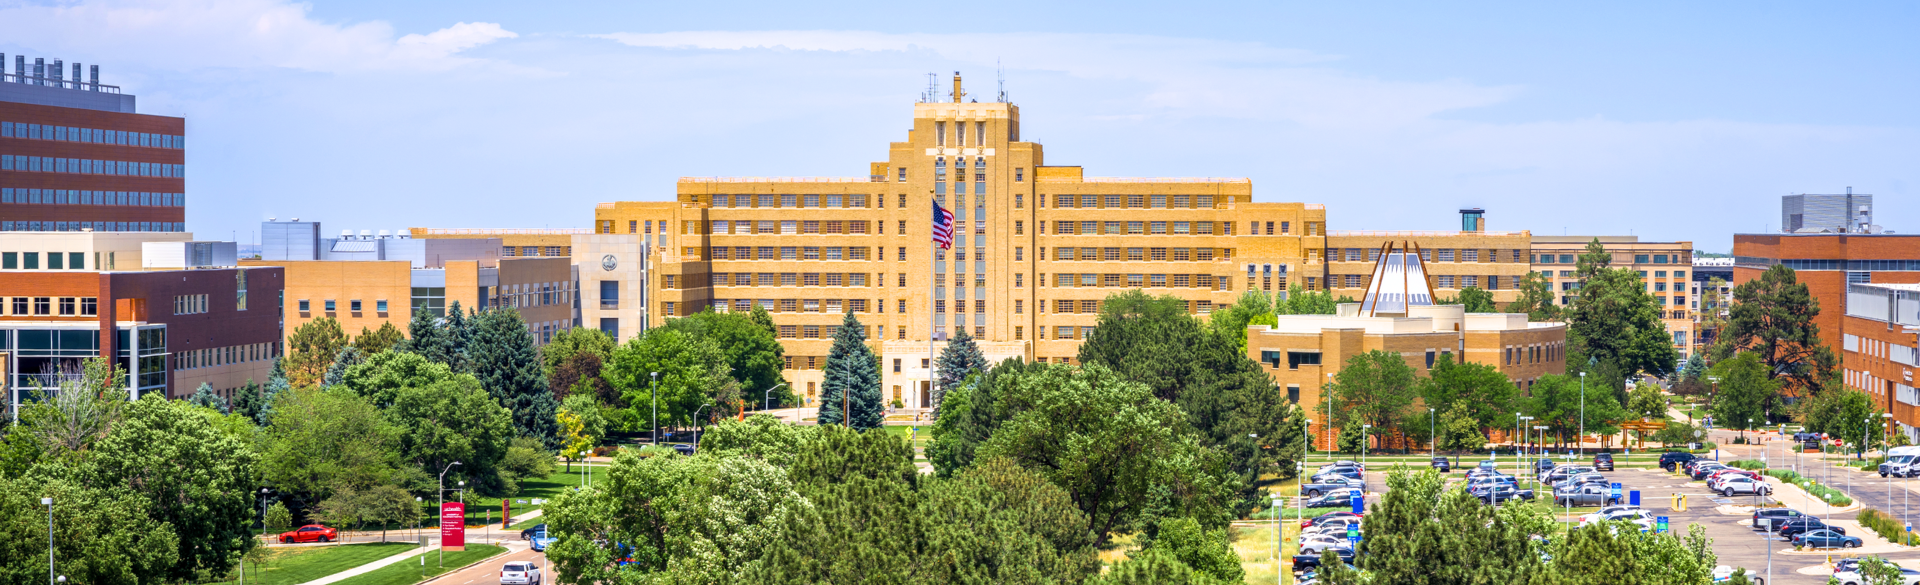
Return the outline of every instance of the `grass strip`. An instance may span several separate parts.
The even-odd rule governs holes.
[[[307,582],[402,553],[416,546],[409,543],[369,543],[362,544],[310,547],[270,547],[263,550],[261,563],[249,562],[246,567],[248,585],[288,585]],[[234,580],[220,583],[238,583],[238,572],[230,575]]]
[[[444,561],[439,560],[437,552],[430,550],[425,553],[426,559],[424,568],[418,560],[402,561],[370,572],[340,581],[339,585],[411,585],[442,574],[456,570],[489,557],[506,552],[504,547],[480,544],[468,544],[464,551],[446,553]]]

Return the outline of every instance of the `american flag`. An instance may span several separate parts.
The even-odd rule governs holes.
[[[951,248],[953,241],[953,226],[954,216],[952,212],[942,207],[936,200],[933,207],[932,241],[940,246],[943,250]]]

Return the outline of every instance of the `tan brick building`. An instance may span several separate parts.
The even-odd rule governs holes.
[[[1529,253],[1532,237],[1529,231],[1506,232],[1483,231],[1334,231],[1327,238],[1328,277],[1334,295],[1358,298],[1368,285],[1369,273],[1387,241],[1408,241],[1417,247],[1433,281],[1434,294],[1444,297],[1457,297],[1461,288],[1474,287],[1491,292],[1496,304],[1501,306],[1517,300],[1519,283],[1531,271]]]
[[[682,178],[673,202],[605,202],[595,209],[595,233],[654,237],[644,312],[669,318],[706,309],[745,311],[758,304],[772,312],[790,362],[786,376],[799,396],[814,402],[832,335],[844,311],[853,311],[880,344],[889,396],[911,406],[925,405],[928,350],[962,326],[989,345],[990,354],[1068,362],[1094,325],[1099,304],[1108,294],[1131,288],[1188,299],[1190,311],[1203,315],[1249,288],[1284,291],[1290,279],[1311,289],[1324,288],[1325,212],[1320,204],[1252,202],[1252,182],[1242,178],[1125,178],[1085,176],[1080,166],[1047,165],[1041,144],[1021,140],[1020,108],[1011,104],[952,101],[916,103],[906,140],[890,144],[886,161],[869,163],[864,176],[783,178]],[[953,249],[939,251],[929,238],[935,202],[955,213]]]
[[[1612,267],[1636,270],[1645,283],[1649,294],[1661,302],[1663,321],[1683,362],[1695,351],[1693,306],[1690,302],[1690,274],[1693,248],[1691,242],[1642,242],[1635,236],[1533,236],[1532,241],[1532,269],[1547,276],[1559,305],[1569,305],[1577,295],[1576,262],[1588,244],[1597,238],[1612,257]]]

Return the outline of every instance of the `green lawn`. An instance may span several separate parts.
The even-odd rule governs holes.
[[[584,466],[576,464],[571,473],[566,472],[564,464],[557,468],[554,474],[540,480],[526,480],[521,483],[520,493],[512,498],[514,512],[517,517],[531,511],[545,508],[531,503],[535,499],[551,499],[563,492],[581,485],[583,466],[594,484],[605,480],[608,466]],[[544,522],[540,517],[515,523],[513,530],[519,530]]]
[[[469,544],[464,551],[446,553],[442,562],[437,551],[426,552],[424,569],[418,560],[403,561],[357,576],[338,582],[342,585],[410,585],[432,577],[505,552],[503,547],[491,545]]]
[[[261,564],[248,563],[246,583],[250,585],[283,585],[307,582],[417,548],[410,543],[371,543],[317,547],[275,547],[264,550],[265,558]]]
[[[916,461],[926,461],[924,449],[930,444],[932,437],[931,433],[932,423],[922,423],[917,428],[917,433],[913,431],[914,426],[888,425],[881,427],[884,431],[893,436],[905,439],[912,435],[914,439],[913,443]]]

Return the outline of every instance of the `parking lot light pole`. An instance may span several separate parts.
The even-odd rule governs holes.
[[[1584,383],[1587,372],[1583,371],[1579,373],[1581,378],[1580,403],[1580,425],[1579,434],[1576,438],[1577,442],[1577,447],[1581,456],[1584,456]]]
[[[1437,438],[1435,420],[1435,408],[1429,407],[1430,429],[1430,457],[1437,457]]]
[[[1363,457],[1362,464],[1362,473],[1364,473],[1366,463],[1368,447],[1370,436],[1369,431],[1372,425],[1366,424],[1362,424],[1362,453]]]
[[[764,394],[765,394],[763,410],[770,410],[770,396],[771,392],[787,384],[783,382],[766,390]]]
[[[651,428],[652,434],[651,444],[655,446],[659,446],[659,432],[657,422],[657,380],[658,372],[650,372],[651,379],[649,392],[652,399],[652,423]]]
[[[1276,492],[1271,494],[1271,508],[1274,512],[1275,526],[1275,542],[1274,561],[1276,565],[1276,585],[1278,585],[1283,574],[1282,565],[1282,549],[1281,544],[1283,528],[1283,519],[1280,513],[1282,502],[1282,497]]]

